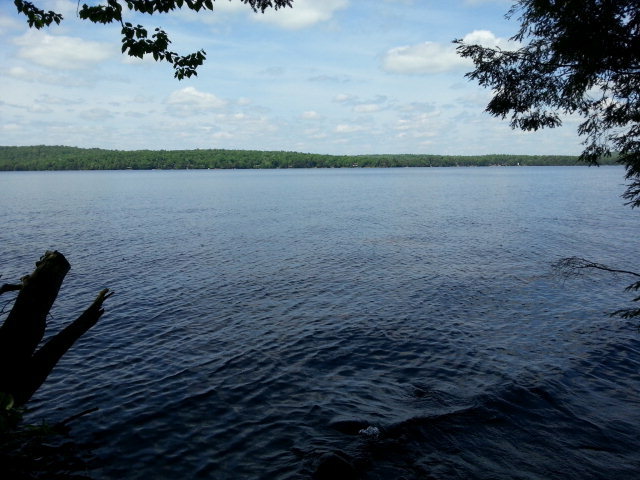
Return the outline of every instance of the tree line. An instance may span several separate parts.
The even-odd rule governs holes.
[[[73,170],[118,170],[133,169],[137,170],[160,169],[246,169],[391,167],[518,166],[563,166],[580,164],[579,156],[543,155],[510,155],[502,154],[461,156],[414,154],[334,155],[280,151],[235,150],[215,149],[180,150],[140,150],[130,151],[60,146],[0,146],[0,171]],[[615,158],[604,158],[602,164],[615,164]]]

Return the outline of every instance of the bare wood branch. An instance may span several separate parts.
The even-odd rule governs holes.
[[[0,288],[0,295],[7,292],[12,291],[20,290],[22,287],[22,285],[14,284],[3,284]]]
[[[53,337],[34,354],[20,392],[20,397],[16,397],[17,403],[24,403],[33,395],[46,379],[60,359],[87,330],[95,325],[104,312],[101,304],[113,294],[107,289],[103,289],[92,304],[74,321]]]
[[[563,258],[554,263],[552,267],[562,275],[567,277],[577,275],[579,274],[580,270],[587,269],[596,269],[613,273],[620,273],[640,277],[640,273],[632,271],[613,268],[605,265],[587,260],[583,258],[574,256],[574,257]]]
[[[610,267],[606,265],[590,261],[583,258],[574,256],[574,257],[563,258],[552,264],[552,268],[560,275],[565,278],[580,275],[584,269],[594,269],[616,274],[621,274],[630,275],[636,277],[640,277],[640,273],[628,270],[618,269]],[[628,319],[640,316],[640,308],[629,308],[616,310],[609,315],[616,316],[626,319]],[[640,290],[640,281],[636,281],[624,289],[628,292]],[[640,296],[631,299],[635,302],[640,301]]]

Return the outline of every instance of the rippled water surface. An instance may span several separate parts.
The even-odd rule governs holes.
[[[309,478],[329,452],[345,457],[364,479],[636,479],[640,470],[640,334],[636,323],[609,318],[608,312],[631,305],[623,288],[634,279],[597,273],[565,281],[551,274],[550,264],[559,258],[576,255],[624,268],[638,267],[639,212],[624,206],[622,168],[510,168],[239,171],[62,172],[0,173],[2,281],[11,281],[29,272],[38,256],[48,249],[60,249],[73,264],[50,320],[51,332],[71,320],[105,285],[115,291],[102,320],[63,359],[32,403],[31,418],[62,419],[93,406],[101,410],[74,422],[74,436],[97,446],[94,478],[161,479],[282,479]]]

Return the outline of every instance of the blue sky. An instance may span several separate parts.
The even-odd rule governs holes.
[[[277,150],[340,154],[393,153],[468,154],[508,153],[521,154],[577,154],[581,151],[575,120],[568,118],[560,129],[529,133],[510,130],[508,123],[483,113],[491,92],[463,78],[470,65],[455,55],[452,39],[505,46],[518,27],[517,19],[504,19],[512,0],[294,0],[294,8],[257,14],[239,1],[217,0],[215,12],[197,13],[182,11],[166,15],[130,17],[130,21],[152,29],[159,26],[168,31],[174,51],[185,54],[202,48],[207,52],[207,61],[194,79],[175,81],[170,65],[146,60],[134,60],[120,54],[119,26],[93,25],[76,17],[76,0],[38,0],[35,4],[64,14],[62,25],[39,31],[31,30],[10,1],[0,2],[0,83],[0,145],[64,145],[120,149],[174,149],[215,148]]]

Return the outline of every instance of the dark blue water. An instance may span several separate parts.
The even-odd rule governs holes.
[[[609,318],[608,312],[632,305],[623,290],[634,278],[595,273],[566,281],[554,275],[549,265],[558,258],[576,255],[620,267],[638,269],[640,213],[622,205],[623,173],[622,168],[518,168],[0,173],[2,281],[11,281],[30,271],[35,260],[47,249],[60,249],[73,264],[49,323],[52,332],[75,317],[104,286],[115,290],[102,320],[66,355],[32,403],[31,419],[59,420],[94,406],[101,410],[74,422],[74,437],[96,445],[94,478],[161,479],[286,479],[309,478],[325,454],[339,451],[367,479],[636,479],[640,471],[640,335],[638,323]]]

